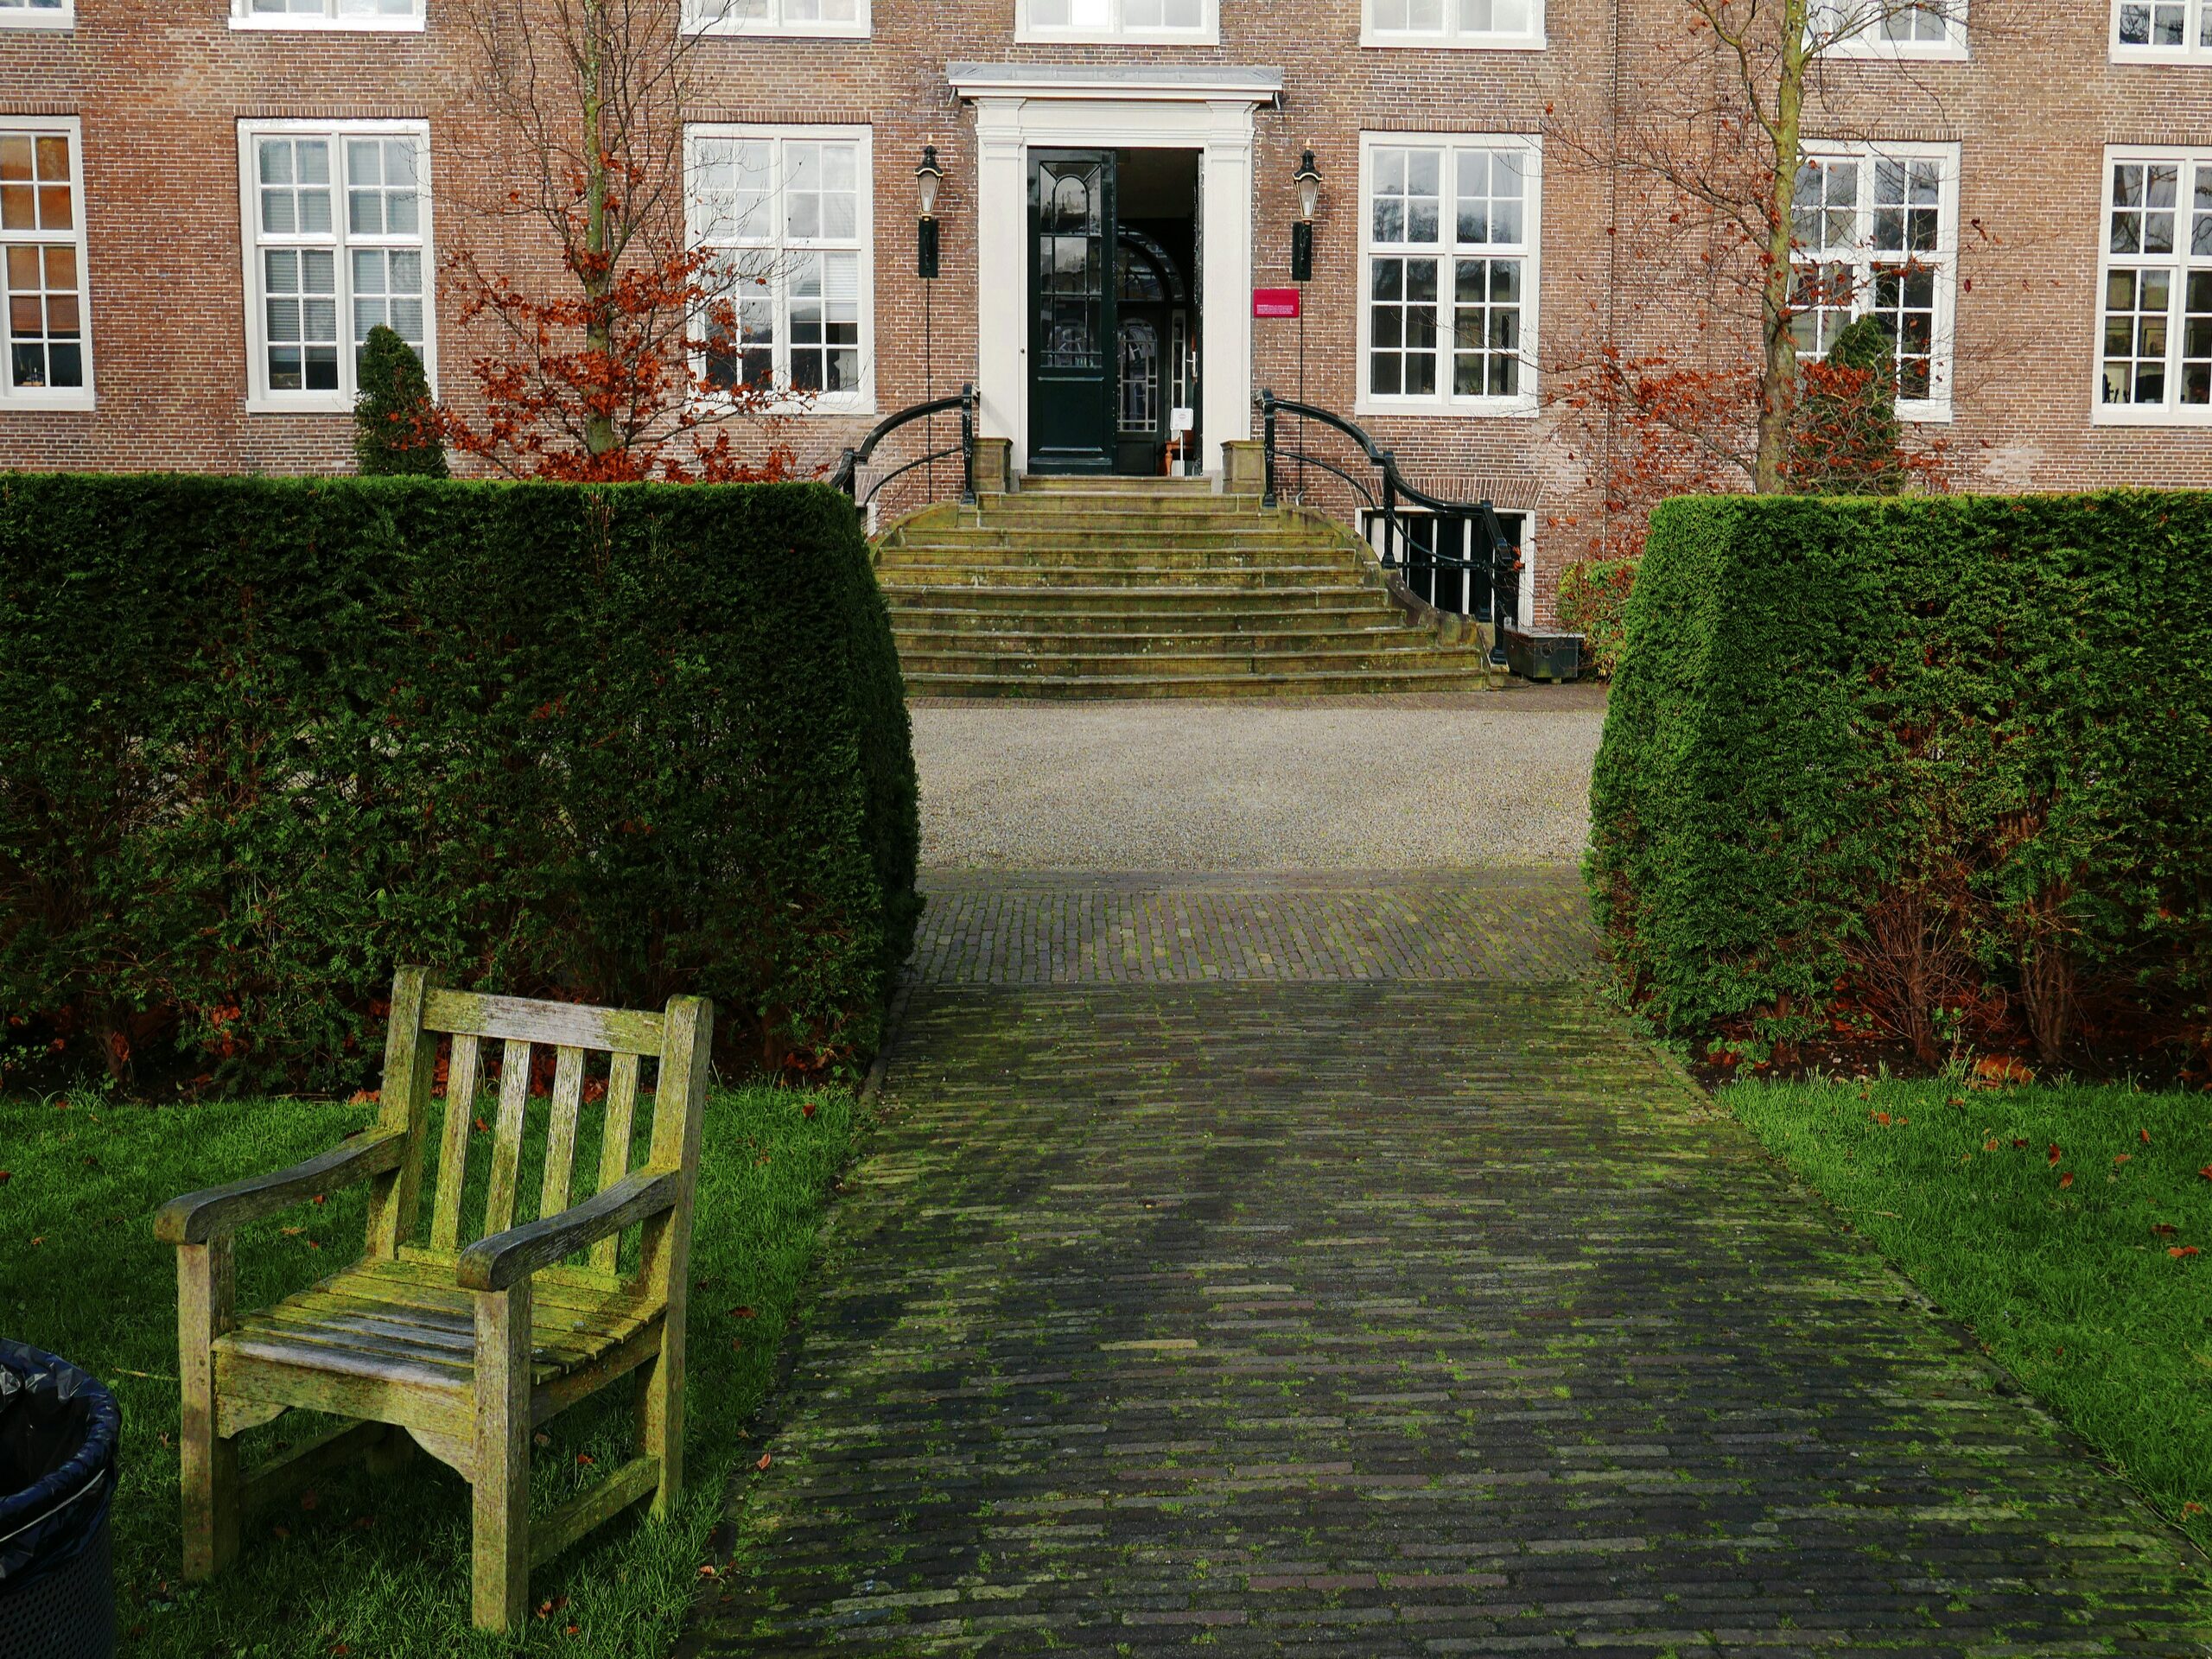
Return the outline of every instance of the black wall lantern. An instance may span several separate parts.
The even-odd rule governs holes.
[[[923,162],[916,170],[919,218],[918,228],[918,274],[923,280],[936,280],[940,275],[939,229],[937,213],[938,193],[945,175],[938,161],[937,146],[925,145]]]
[[[1299,189],[1300,217],[1294,227],[1292,257],[1292,275],[1294,282],[1302,284],[1312,281],[1314,253],[1313,222],[1319,207],[1321,178],[1316,166],[1313,150],[1306,149],[1295,180]]]

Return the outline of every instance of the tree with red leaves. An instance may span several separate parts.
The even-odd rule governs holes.
[[[442,432],[454,448],[506,475],[580,482],[757,480],[793,475],[796,458],[772,429],[793,401],[786,391],[714,372],[739,330],[735,289],[743,278],[712,251],[690,245],[686,231],[683,135],[695,35],[686,35],[680,0],[463,0],[478,58],[475,98],[498,148],[480,158],[479,175],[516,181],[501,196],[468,204],[474,230],[444,261],[463,325],[489,332],[493,343],[471,360],[477,406],[442,410]],[[733,442],[733,422],[768,426],[766,442]],[[520,270],[504,268],[521,245]]]

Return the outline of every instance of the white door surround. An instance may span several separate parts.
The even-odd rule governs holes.
[[[1205,470],[1220,474],[1224,442],[1250,437],[1253,391],[1251,302],[1254,225],[1254,114],[1258,106],[1279,102],[1283,82],[1279,70],[1151,65],[1121,67],[953,63],[947,69],[952,90],[976,107],[979,324],[976,379],[981,435],[1012,439],[1015,468],[1027,467],[1030,286],[1028,151],[1032,149],[1170,149],[1200,152],[1202,411]]]

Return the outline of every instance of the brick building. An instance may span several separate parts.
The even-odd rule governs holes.
[[[747,365],[811,389],[790,440],[806,459],[827,459],[879,416],[973,380],[985,435],[1009,441],[1016,467],[1157,470],[1179,436],[1193,467],[1220,469],[1225,443],[1251,439],[1255,389],[1306,396],[1366,425],[1421,480],[1516,514],[1539,608],[1599,508],[1591,480],[1605,435],[1558,395],[1567,368],[1599,350],[1734,352],[1630,232],[1665,214],[1646,181],[1601,162],[1684,23],[1675,0],[666,0],[702,7],[690,139],[696,226],[774,273],[747,308]],[[467,0],[0,0],[0,222],[8,295],[0,466],[308,471],[348,466],[353,342],[379,320],[416,340],[444,392],[461,393],[470,343],[435,289],[448,198],[474,154]],[[1961,483],[2017,490],[2121,483],[2212,486],[2212,0],[1975,0],[1958,16],[1899,3],[1880,27],[1834,54],[1807,125],[1821,156],[1803,257],[1856,273],[1853,308],[1880,310],[1902,343],[1904,412],[1947,440]],[[1301,155],[1321,173],[1314,271],[1298,320],[1255,315],[1254,289],[1287,287]],[[915,277],[916,168],[927,144],[943,163],[941,279]],[[1835,316],[1806,320],[1815,349]]]

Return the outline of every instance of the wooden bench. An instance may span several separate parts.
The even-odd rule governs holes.
[[[474,1622],[486,1630],[513,1629],[526,1615],[528,1571],[647,1494],[663,1515],[681,1496],[687,1261],[713,1014],[708,1001],[678,996],[659,1014],[468,994],[441,988],[422,968],[401,968],[394,982],[378,1122],[338,1148],[286,1171],[177,1198],[158,1213],[157,1236],[178,1248],[184,1557],[187,1577],[208,1578],[236,1556],[242,1515],[357,1454],[396,1460],[418,1444],[471,1483],[474,1508]],[[235,1313],[232,1241],[238,1227],[357,1181],[370,1183],[365,1253],[358,1263],[259,1313]],[[533,1526],[528,1516],[528,1457],[536,1425],[638,1369],[640,1454]],[[234,1437],[297,1406],[351,1420],[241,1484]],[[461,1241],[464,1179],[487,1042],[503,1045],[482,1235]],[[538,1221],[512,1225],[531,1097],[533,1044],[554,1048]],[[594,1195],[569,1203],[588,1053],[607,1054],[601,1159]],[[453,1037],[434,1202],[424,1242],[416,1241],[439,1033]],[[628,1168],[641,1058],[658,1061],[649,1150],[642,1168]],[[643,1224],[637,1267],[618,1273],[621,1233]]]

